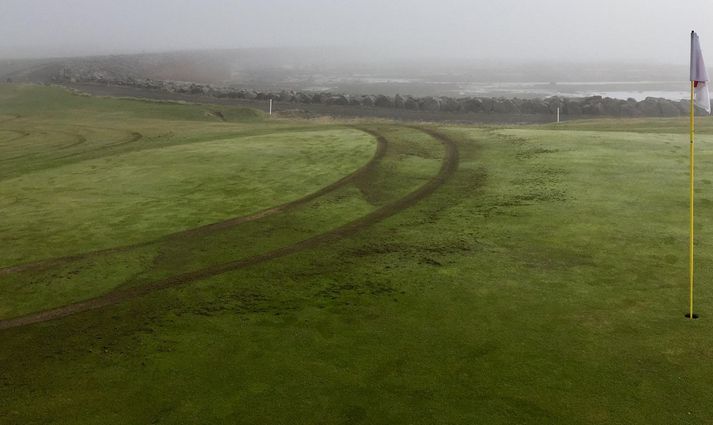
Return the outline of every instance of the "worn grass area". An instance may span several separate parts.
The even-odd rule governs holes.
[[[0,202],[4,215],[0,228],[0,257],[3,265],[145,241],[170,233],[251,213],[307,195],[356,169],[372,155],[374,146],[369,135],[352,129],[283,132],[267,136],[238,137],[222,140],[188,144],[117,155],[29,173],[0,182],[0,194],[5,202]]]
[[[708,423],[713,415],[713,344],[710,339],[713,296],[710,245],[713,235],[710,219],[713,136],[699,137],[697,253],[699,321],[684,320],[687,300],[687,137],[678,124],[665,131],[647,132],[645,122],[608,121],[569,124],[558,128],[479,129],[453,126],[440,129],[459,142],[460,168],[439,190],[413,207],[346,238],[247,268],[152,294],[111,307],[37,325],[0,331],[0,424],[244,423],[307,424],[559,423],[626,424]],[[175,246],[160,258],[151,250],[123,254],[127,274],[143,273],[142,254],[159,265],[148,274],[203,265],[214,255],[245,254],[292,242],[356,217],[409,192],[435,172],[443,152],[437,143],[416,130],[383,125],[373,126],[395,145],[378,170],[327,198],[252,226]],[[651,119],[651,128],[669,126]],[[138,274],[134,285],[151,276]],[[105,270],[101,262],[85,266]]]
[[[276,126],[276,132],[268,135],[254,135],[249,130],[270,128],[267,124],[249,124],[251,120],[216,127],[210,123],[215,117],[199,115],[211,107],[192,105],[155,104],[136,101],[101,100],[70,95],[62,90],[32,87],[9,88],[0,87],[0,95],[11,93],[20,99],[2,106],[9,109],[14,105],[22,113],[36,105],[33,99],[47,99],[48,104],[36,114],[0,123],[0,136],[23,134],[28,137],[0,138],[2,161],[8,165],[0,174],[0,203],[3,219],[0,223],[0,266],[77,253],[150,240],[166,234],[254,212],[304,196],[353,171],[370,158],[375,147],[371,136],[355,129],[331,128],[283,130]],[[132,114],[172,118],[161,120],[131,120]],[[108,120],[116,119],[131,131],[109,128]],[[54,101],[63,116],[47,121],[45,116],[52,116]],[[184,122],[190,117],[209,122]],[[24,169],[25,164],[34,162],[33,170]]]
[[[442,155],[442,146],[416,130],[386,127],[381,131],[389,139],[389,147],[385,155],[370,172],[352,183],[288,211],[217,231],[201,232],[163,239],[128,250],[113,251],[37,269],[8,274],[0,285],[0,318],[9,318],[82,300],[99,295],[113,288],[145,285],[173,276],[231,261],[248,258],[296,243],[365,216],[377,208],[408,194],[437,172]]]

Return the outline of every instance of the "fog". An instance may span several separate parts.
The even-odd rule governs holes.
[[[257,0],[1,0],[0,5],[0,57],[31,57],[150,52],[191,49],[269,47],[332,47],[360,49],[378,57],[567,61],[648,61],[675,64],[688,62],[688,33],[695,28],[701,36],[704,50],[708,45],[713,52],[713,3],[709,0],[691,0],[684,2],[656,0],[604,0],[594,1],[548,0],[529,1],[517,0]]]

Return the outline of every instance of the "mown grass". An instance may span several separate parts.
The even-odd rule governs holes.
[[[155,104],[146,113],[148,102],[75,97],[60,89],[5,86],[0,89],[0,95],[8,101],[0,109],[18,112],[21,117],[0,124],[5,133],[0,132],[0,151],[7,166],[0,174],[0,208],[4,213],[0,225],[0,266],[4,266],[150,240],[166,234],[254,212],[304,196],[353,171],[370,158],[374,149],[372,137],[355,129],[335,128],[302,128],[286,130],[277,125],[273,134],[261,135],[271,124],[251,124],[253,113],[239,111],[226,115],[246,118],[239,122],[213,124],[214,117],[199,114],[213,108],[202,105]],[[186,125],[188,112],[200,122]],[[172,119],[146,121],[147,116],[159,117],[164,115]],[[38,103],[41,98],[44,107],[28,115]],[[64,118],[47,120],[56,110]],[[115,114],[120,121],[109,125]],[[134,113],[143,119],[132,119]],[[169,115],[176,108],[180,113]]]
[[[584,130],[612,132],[662,133],[679,134],[683,133],[688,134],[690,127],[690,121],[689,117],[676,117],[674,118],[660,118],[656,119],[644,118],[618,119],[591,119],[568,121],[557,124],[549,124],[534,126],[532,128],[580,130]],[[709,134],[713,133],[713,117],[704,116],[695,118],[696,132],[702,134]]]
[[[164,239],[166,234],[245,215],[309,194],[363,165],[375,151],[371,136],[363,131],[332,126],[284,128],[278,124],[272,134],[261,134],[273,124],[262,123],[263,131],[242,132],[237,135],[163,143],[151,150],[137,145],[136,150],[86,158],[96,147],[77,146],[76,160],[64,166],[51,161],[63,161],[63,155],[52,150],[49,141],[44,148],[46,168],[1,181],[0,188],[6,199],[2,238],[10,243],[0,245],[5,265],[21,264],[32,261],[148,242],[129,250],[111,251],[7,276],[0,288],[0,317],[8,318],[91,298],[116,287],[142,285],[209,266],[261,254],[304,239],[356,219],[416,188],[437,171],[443,148],[426,135],[411,129],[383,129],[390,141],[388,151],[373,169],[353,184],[319,198],[294,211],[221,231]],[[13,149],[21,150],[26,140],[14,141]],[[153,127],[172,123],[152,122]],[[45,91],[37,88],[35,97]],[[93,118],[101,120],[100,110]],[[135,106],[130,101],[124,107]]]
[[[105,98],[75,95],[69,96],[66,90],[54,87],[44,87],[33,85],[3,85],[0,94],[0,114],[10,117],[29,115],[35,117],[66,120],[71,124],[80,124],[88,118],[99,114],[105,118],[117,122],[129,119],[150,119],[188,121],[219,121],[221,117],[209,114],[219,110],[226,121],[255,121],[264,119],[264,114],[255,110],[243,108],[194,104],[175,102],[167,102],[132,99]]]
[[[709,163],[713,138],[703,135],[699,138],[697,257],[699,321],[684,320],[687,300],[687,138],[684,131],[649,131],[642,121],[635,132],[630,121],[606,121],[555,128],[485,129],[453,126],[440,128],[459,142],[460,164],[457,173],[436,193],[411,208],[344,239],[261,264],[95,311],[33,326],[1,331],[0,423],[124,423],[410,423],[638,423],[645,424],[708,423],[713,412],[710,324],[711,237],[708,193],[713,175]],[[263,243],[257,222],[249,244],[279,245],[359,215],[411,189],[433,172],[443,150],[414,130],[382,125],[378,128],[400,146],[373,177],[328,200],[266,223]],[[226,244],[238,247],[242,235],[229,233],[197,245],[220,256]],[[207,261],[188,245],[176,246],[164,268],[180,267],[180,259]],[[310,228],[313,217],[321,226]]]
[[[0,182],[4,219],[0,225],[0,264],[4,265],[146,241],[174,232],[248,214],[307,195],[351,172],[370,159],[375,146],[370,135],[352,129],[297,132],[284,132],[269,136],[235,137],[228,139],[180,145],[117,155],[29,173]]]
[[[144,285],[173,276],[240,259],[245,259],[301,241],[357,219],[417,188],[438,171],[440,159],[429,147],[410,151],[407,144],[414,143],[408,136],[419,132],[408,129],[385,129],[389,142],[389,150],[368,175],[354,183],[338,189],[290,211],[218,231],[158,240],[152,243],[127,251],[109,252],[86,259],[72,260],[52,267],[7,275],[0,287],[0,318],[9,318],[78,301],[102,294],[111,288]],[[413,156],[423,154],[422,149],[429,151],[428,158],[421,157],[418,169],[413,168]],[[380,188],[377,200],[369,190],[370,186]],[[419,143],[428,143],[442,150],[438,143],[420,138]]]

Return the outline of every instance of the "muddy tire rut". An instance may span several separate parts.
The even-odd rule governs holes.
[[[458,168],[459,156],[456,143],[446,135],[435,130],[417,127],[417,129],[431,136],[444,146],[445,152],[439,172],[422,186],[407,195],[356,220],[326,232],[274,250],[248,258],[232,261],[161,279],[142,286],[116,289],[103,295],[82,301],[10,319],[0,320],[0,329],[10,329],[53,320],[88,311],[99,309],[133,299],[164,289],[183,285],[293,254],[353,235],[363,229],[380,222],[412,206],[433,193],[448,180]],[[368,171],[385,152],[387,148],[387,140],[380,134],[371,129],[359,128],[377,137],[378,143],[377,151],[371,161],[354,173],[304,198],[249,216],[197,228],[174,234],[166,238],[188,237],[202,232],[209,232],[259,218],[295,207],[318,197],[348,183],[353,179]],[[130,247],[121,247],[103,251],[59,259],[1,270],[0,274],[25,270],[51,265],[112,251],[126,250]]]

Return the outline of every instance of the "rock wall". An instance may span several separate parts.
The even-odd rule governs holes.
[[[414,97],[406,95],[387,96],[381,95],[352,95],[318,92],[287,91],[273,92],[239,89],[208,84],[174,81],[168,81],[129,77],[118,77],[114,74],[100,71],[89,71],[83,72],[68,68],[63,68],[51,80],[59,83],[66,82],[97,83],[186,94],[197,94],[219,98],[231,98],[249,100],[272,100],[300,104],[316,104],[349,106],[368,108],[390,108],[431,112],[521,114],[554,115],[559,106],[561,115],[572,119],[580,116],[595,117],[672,117],[689,115],[689,102],[684,100],[680,101],[649,97],[642,101],[632,99],[624,100],[598,96],[579,98],[551,97],[543,99],[519,99],[472,97]],[[706,113],[697,109],[696,114]]]

